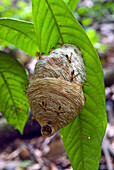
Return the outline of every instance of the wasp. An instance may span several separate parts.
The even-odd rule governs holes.
[[[62,48],[63,44],[59,42],[58,42],[57,45],[60,45]]]
[[[39,57],[40,55],[41,54],[37,51],[35,54],[36,57]]]
[[[71,73],[70,83],[71,82],[72,82],[75,76],[74,73],[74,69]]]
[[[46,52],[42,52],[40,56],[44,55],[45,53]]]
[[[89,85],[85,84],[82,82],[81,81],[81,85],[82,89],[84,89],[84,85],[88,86],[89,88]]]
[[[50,53],[53,51],[54,47],[53,47],[47,52]]]
[[[34,54],[39,58],[37,59],[41,59],[42,55],[46,54],[44,53],[46,52],[42,52],[41,55],[38,51]]]
[[[46,110],[47,103],[42,102],[42,104],[39,103],[39,104],[44,110],[45,112]]]
[[[69,63],[71,63],[71,57],[69,57],[66,53],[66,57]]]
[[[82,89],[84,89],[84,85],[82,81],[81,84]]]
[[[70,56],[70,58],[66,53],[66,57],[69,63],[71,63],[71,58],[73,54],[72,52]]]
[[[43,51],[39,57],[40,60],[41,58],[45,53],[46,52],[44,52]]]
[[[64,113],[65,112],[61,112],[61,106],[59,106],[57,111],[53,111],[56,112],[59,116],[60,113]]]
[[[26,95],[28,92],[28,88],[25,88],[27,89],[22,91],[25,92]]]

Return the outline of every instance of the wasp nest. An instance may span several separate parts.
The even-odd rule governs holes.
[[[82,85],[86,80],[86,76],[85,67],[83,63],[83,59],[81,51],[75,46],[69,44],[65,44],[51,52],[49,56],[43,56],[36,64],[34,73],[33,78],[28,89],[28,97],[31,111],[41,126],[41,131],[42,135],[46,136],[50,136],[52,135],[61,128],[67,125],[73,121],[80,113],[84,107],[85,100],[83,92]]]

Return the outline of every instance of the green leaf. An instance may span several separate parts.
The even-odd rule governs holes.
[[[8,123],[12,125],[22,133],[23,131],[23,129],[28,118],[28,111],[29,107],[27,95],[24,91],[25,91],[28,86],[29,82],[24,68],[23,67],[16,59],[12,57],[8,54],[4,52],[0,51],[0,111],[6,119],[7,119]]]
[[[48,50],[52,47],[57,47],[56,43],[60,42],[63,43],[68,43],[73,44],[79,47],[83,54],[83,58],[87,74],[87,82],[88,86],[84,86],[84,94],[86,98],[85,107],[81,114],[69,125],[61,129],[61,134],[65,148],[72,165],[73,169],[80,170],[98,170],[100,158],[101,143],[106,129],[107,120],[105,100],[104,85],[103,71],[97,54],[95,50],[82,27],[75,18],[70,10],[66,4],[63,0],[33,0],[33,14],[34,24],[38,42],[38,45],[41,52],[48,53]]]
[[[0,18],[0,39],[6,40],[7,41],[12,44],[21,49],[27,53],[32,56],[35,56],[35,54],[38,49],[38,47],[36,41],[36,36],[35,36],[33,24],[29,22],[21,21],[20,20]]]
[[[64,0],[67,4],[72,12],[74,11],[77,5],[80,0]]]

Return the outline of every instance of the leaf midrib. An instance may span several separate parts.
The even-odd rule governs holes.
[[[58,25],[56,20],[55,15],[54,15],[50,5],[48,2],[48,0],[45,0],[49,8],[54,20],[59,33],[62,43],[64,43],[63,38]]]
[[[9,26],[3,25],[5,24],[0,24],[0,25],[8,28],[14,30],[19,33],[24,35],[24,36],[29,38],[31,40],[37,45],[37,44],[33,39],[23,32],[19,31],[21,30],[16,30],[16,29]]]
[[[7,87],[9,93],[11,97],[12,102],[15,108],[16,108],[17,108],[15,104],[14,100],[12,96],[12,94],[10,90],[9,86],[2,72],[0,72],[1,75]],[[16,114],[17,115],[18,115],[17,110],[18,109],[15,110]],[[18,116],[16,116],[18,120],[18,122],[20,122],[19,120]],[[20,123],[19,123],[19,127],[20,125]]]

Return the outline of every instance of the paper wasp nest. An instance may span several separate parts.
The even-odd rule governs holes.
[[[65,44],[51,52],[49,56],[43,56],[36,64],[34,73],[33,78],[28,89],[28,96],[30,107],[32,113],[40,124],[41,126],[41,131],[42,135],[46,136],[50,136],[52,135],[61,128],[67,125],[73,121],[80,113],[84,107],[85,100],[82,87],[82,83],[86,82],[86,76],[85,67],[83,63],[83,59],[81,51],[75,46],[69,44]]]

